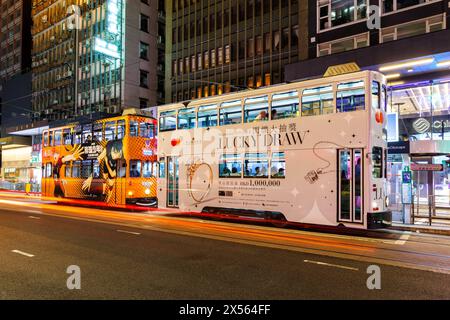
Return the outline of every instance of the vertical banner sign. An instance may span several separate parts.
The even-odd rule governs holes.
[[[113,58],[120,59],[121,55],[121,50],[122,34],[121,30],[122,12],[122,0],[107,0],[106,5],[106,27],[105,34],[101,37],[95,37],[94,48],[95,51],[102,53]]]
[[[410,167],[406,167],[402,172],[402,203],[405,204],[411,204],[412,202],[412,173],[409,168]]]

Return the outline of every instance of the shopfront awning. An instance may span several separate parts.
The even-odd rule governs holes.
[[[0,148],[3,150],[17,148],[26,146],[30,146],[32,145],[32,141],[30,137],[16,136],[7,136],[9,137],[0,138]]]

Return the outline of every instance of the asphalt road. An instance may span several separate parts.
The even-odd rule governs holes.
[[[58,207],[52,204],[4,200],[0,198],[0,299],[271,299],[450,299],[450,241],[448,237],[404,235],[375,238],[340,236],[293,230],[280,230],[257,226],[139,214],[111,213],[107,215],[100,210],[85,208]],[[369,290],[366,284],[368,266],[377,264],[381,271],[381,289]],[[66,272],[70,265],[79,265],[81,272],[81,290],[69,290],[66,285],[69,276]]]

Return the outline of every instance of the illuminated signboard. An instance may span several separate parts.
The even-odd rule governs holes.
[[[106,37],[100,36],[95,37],[94,44],[94,50],[98,52],[102,53],[113,58],[120,59],[120,49],[117,40],[120,44],[121,38],[121,20],[122,4],[122,0],[107,0],[106,9],[106,29],[107,33]],[[110,40],[104,40],[106,39],[112,39]]]
[[[94,46],[94,50],[101,53],[105,53],[104,54],[118,59],[120,56],[119,50],[117,45],[110,43],[109,43],[102,39],[98,37],[95,38]]]
[[[118,35],[119,33],[119,25],[120,21],[119,20],[121,8],[121,0],[108,0],[107,3],[107,16],[106,20],[107,24],[107,29],[111,34]]]

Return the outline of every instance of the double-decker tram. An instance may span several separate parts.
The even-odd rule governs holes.
[[[159,207],[172,208],[195,213],[220,214],[257,219],[266,219],[277,225],[293,222],[304,224],[335,226],[364,229],[390,225],[392,216],[387,207],[386,186],[386,84],[383,74],[370,71],[359,71],[346,74],[274,86],[200,99],[184,104],[174,104],[159,107],[158,159],[159,163],[158,186]]]
[[[103,205],[117,207],[136,206],[157,206],[156,192],[157,148],[156,132],[157,120],[147,116],[135,109],[126,109],[121,116],[112,117],[85,123],[73,123],[62,127],[52,128],[43,132],[42,160],[43,164],[42,193],[44,197],[55,197],[61,200],[68,199],[91,200]]]

